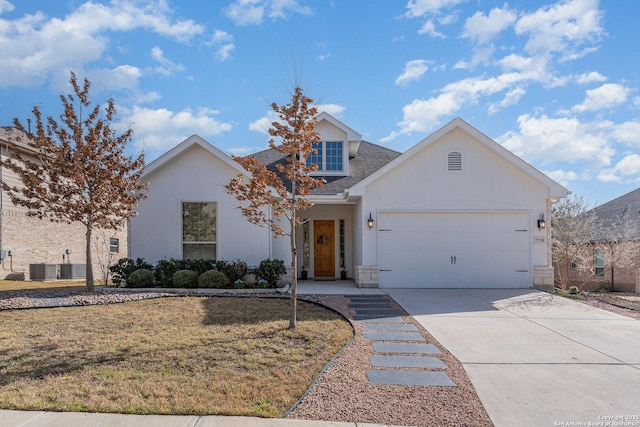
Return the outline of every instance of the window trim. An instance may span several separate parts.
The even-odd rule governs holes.
[[[317,171],[311,172],[311,175],[319,175],[326,176],[333,175],[342,176],[348,174],[349,161],[348,148],[348,142],[344,140],[336,139],[323,139],[317,142],[321,144],[321,157],[322,168],[319,167]],[[338,170],[327,170],[327,143],[341,143],[342,169]]]
[[[116,238],[112,237],[110,238],[109,239],[109,253],[119,253],[119,247],[120,249],[119,242],[119,238]]]
[[[218,245],[219,238],[218,234],[219,230],[218,224],[219,214],[219,202],[210,200],[208,201],[200,200],[183,200],[179,202],[180,229],[179,230],[181,259],[185,259],[184,248],[185,244],[198,245],[214,245],[215,251],[213,261],[218,260],[219,248],[219,243]],[[185,204],[197,204],[195,203],[208,204],[214,204],[216,209],[215,226],[214,224],[215,232],[215,240],[211,241],[188,241],[184,240],[184,214],[183,210]]]
[[[594,272],[596,276],[600,277],[604,277],[605,263],[605,253],[604,249],[600,248],[594,248]],[[601,266],[598,265],[601,264]]]

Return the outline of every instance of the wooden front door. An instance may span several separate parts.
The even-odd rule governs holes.
[[[334,220],[314,220],[314,277],[335,277],[334,224]]]

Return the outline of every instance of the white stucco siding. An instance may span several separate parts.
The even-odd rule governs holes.
[[[142,201],[138,207],[139,216],[131,221],[131,258],[141,257],[151,262],[166,258],[182,258],[182,213],[181,208],[183,202],[217,202],[217,259],[233,260],[241,259],[253,266],[270,255],[270,238],[268,230],[248,223],[237,207],[238,203],[234,197],[227,194],[224,186],[238,171],[198,145],[194,145],[145,177],[149,183],[148,198]]]
[[[519,236],[518,245],[524,245],[530,261],[526,269],[530,271],[532,266],[548,266],[546,250],[546,230],[538,230],[535,224],[539,214],[547,212],[548,187],[513,163],[459,128],[454,129],[409,157],[402,163],[369,184],[362,199],[362,216],[367,216],[371,212],[376,222],[374,230],[362,230],[362,265],[382,265],[389,260],[378,259],[383,256],[390,257],[379,247],[380,241],[381,213],[387,211],[453,212],[457,213],[508,212],[518,212],[520,219],[525,218],[526,240]],[[447,153],[452,150],[462,153],[462,172],[451,172],[447,170]],[[533,245],[534,240],[539,242],[540,238],[545,239],[543,244]],[[484,227],[480,225],[477,231],[481,237]]]

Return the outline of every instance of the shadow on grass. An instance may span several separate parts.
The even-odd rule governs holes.
[[[211,297],[202,299],[202,305],[205,310],[204,325],[224,325],[228,326],[236,324],[255,324],[278,321],[288,322],[291,314],[291,302],[289,297],[276,298],[270,297]],[[315,321],[330,320],[344,317],[332,309],[312,303],[301,301],[297,301],[297,321]],[[229,304],[229,300],[234,302]]]

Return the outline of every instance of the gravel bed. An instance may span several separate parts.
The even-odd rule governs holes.
[[[636,294],[625,294],[593,293],[587,293],[587,300],[580,301],[591,306],[599,308],[638,320],[640,320],[640,295]]]
[[[98,305],[118,303],[170,296],[176,296],[173,294],[162,292],[130,292],[126,291],[94,292],[90,292],[82,290],[50,290],[46,291],[8,291],[0,292],[0,310],[72,306]]]

